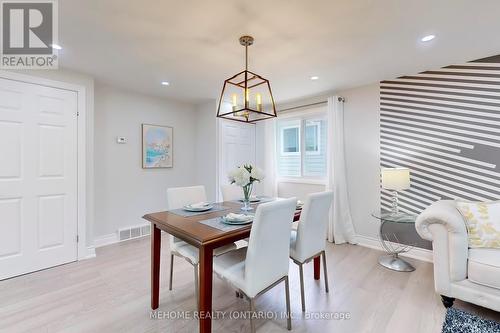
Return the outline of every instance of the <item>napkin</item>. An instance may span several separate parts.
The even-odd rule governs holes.
[[[226,219],[236,221],[244,221],[251,218],[250,216],[245,214],[230,213],[225,216]]]
[[[197,202],[199,203],[195,203],[188,205],[188,206],[192,208],[204,208],[210,204],[207,202]]]

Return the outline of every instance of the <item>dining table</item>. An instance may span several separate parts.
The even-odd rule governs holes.
[[[146,214],[142,217],[151,223],[151,307],[153,311],[159,308],[160,279],[161,247],[161,230],[178,238],[199,249],[199,307],[198,311],[199,323],[199,332],[206,333],[211,332],[212,305],[213,259],[214,249],[249,237],[251,229],[251,224],[241,226],[227,230],[222,230],[203,223],[205,221],[227,215],[229,213],[242,213],[241,208],[242,204],[237,201],[226,201],[215,204],[223,209],[214,210],[188,216],[184,216],[173,211],[165,211]],[[320,258],[316,257],[314,261],[314,280],[320,280]],[[301,210],[296,209],[293,221],[299,221]],[[255,210],[260,203],[251,204]]]

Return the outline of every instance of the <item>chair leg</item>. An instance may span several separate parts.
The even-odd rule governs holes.
[[[199,283],[198,279],[199,277],[199,273],[198,264],[192,266],[194,266],[194,277],[195,291],[197,302],[197,310],[199,310]]]
[[[249,300],[250,304],[250,317],[251,333],[255,333],[255,323],[253,319],[253,316],[255,312],[255,300],[254,298],[250,298]]]
[[[173,274],[174,257],[174,256],[175,255],[171,254],[170,268],[169,283],[169,290],[172,290]]]
[[[329,292],[328,275],[327,270],[326,253],[324,250],[322,253],[323,263],[324,271],[325,289],[327,293]]]
[[[287,275],[285,278],[285,290],[286,302],[287,320],[287,329],[289,330],[293,329],[291,327],[291,318],[290,301],[289,284],[289,280]]]
[[[302,312],[305,312],[305,297],[304,284],[303,265],[304,264],[300,263],[298,264],[299,268],[300,282],[301,300],[302,308]]]

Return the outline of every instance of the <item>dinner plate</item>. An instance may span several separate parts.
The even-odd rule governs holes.
[[[246,220],[234,219],[236,220],[229,219],[224,216],[221,219],[222,222],[226,224],[233,225],[243,225],[252,223],[253,221],[254,216],[252,215],[248,215],[248,219]]]
[[[200,207],[193,207],[190,205],[185,205],[183,208],[184,210],[192,212],[200,212],[207,211],[213,208],[213,205],[211,204],[207,204],[206,206]]]

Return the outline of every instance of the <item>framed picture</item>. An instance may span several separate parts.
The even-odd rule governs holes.
[[[162,126],[146,124],[142,124],[142,153],[143,157],[142,166],[144,169],[155,168],[169,168],[173,167],[173,128],[168,126]]]

